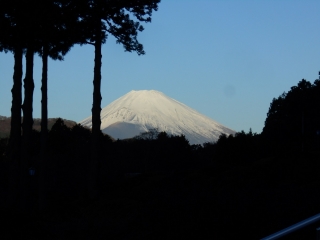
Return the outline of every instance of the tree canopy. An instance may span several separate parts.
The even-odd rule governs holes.
[[[290,141],[288,142],[295,141],[301,143],[301,138],[308,138],[312,142],[312,138],[316,138],[317,134],[320,134],[320,110],[319,106],[320,100],[320,79],[315,80],[313,84],[303,78],[297,85],[292,87],[288,92],[285,92],[278,97],[273,99],[270,105],[262,134],[271,140],[277,142]]]

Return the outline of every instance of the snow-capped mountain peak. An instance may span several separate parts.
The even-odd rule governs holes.
[[[101,110],[101,130],[116,139],[121,139],[133,137],[142,132],[146,132],[150,129],[158,129],[158,132],[165,131],[169,134],[179,135],[184,134],[191,144],[201,144],[205,142],[209,142],[216,141],[221,133],[229,135],[234,133],[234,131],[201,114],[193,109],[158,91],[154,90],[143,90],[137,91],[133,90],[114,101]],[[91,127],[91,115],[79,123],[86,126]]]

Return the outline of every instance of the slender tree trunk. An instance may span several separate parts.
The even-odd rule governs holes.
[[[47,74],[48,70],[48,47],[44,45],[43,49],[42,64],[43,62],[42,75],[42,83],[41,90],[42,94],[41,107],[41,151],[44,152],[46,151],[46,147],[48,130],[48,103],[47,86],[48,78]]]
[[[23,135],[23,146],[29,146],[32,134],[33,118],[33,94],[34,88],[33,71],[34,51],[30,48],[28,48],[26,55],[26,75],[24,81],[24,100],[22,108],[23,112],[23,121],[22,125]]]
[[[11,124],[9,144],[10,158],[11,162],[11,166],[10,181],[9,179],[12,200],[12,204],[18,204],[19,194],[19,169],[21,154],[21,114],[22,92],[22,73],[23,75],[22,65],[23,51],[21,47],[16,47],[14,53],[14,68],[13,81],[12,96],[11,119]]]
[[[89,178],[89,196],[92,200],[98,196],[98,168],[100,153],[100,139],[101,129],[100,131],[101,123],[100,115],[101,111],[101,99],[102,101],[101,92],[101,75],[102,57],[101,50],[102,46],[101,31],[101,24],[99,19],[99,24],[97,24],[95,47],[94,71],[93,88],[93,95],[92,118],[92,131],[91,162],[91,166]]]
[[[39,179],[39,209],[41,210],[45,208],[46,204],[46,198],[45,177],[47,161],[47,146],[48,124],[48,105],[47,86],[48,78],[47,74],[48,70],[48,46],[44,44],[43,48],[42,63],[43,63],[42,74],[42,82],[41,91],[42,95],[41,106],[41,149],[40,154]]]
[[[14,54],[14,63],[15,61],[14,70],[13,80],[12,97],[11,119],[10,140],[10,151],[12,160],[19,162],[20,157],[21,137],[21,114],[22,92],[22,76],[23,72],[22,67],[22,61],[23,53],[21,48],[16,48]]]
[[[22,138],[22,150],[23,148],[22,155],[23,153],[21,164],[21,174],[22,186],[20,199],[21,201],[21,207],[24,211],[26,208],[27,194],[28,188],[27,190],[28,182],[28,168],[31,163],[31,150],[32,134],[33,118],[32,114],[33,110],[32,103],[33,105],[33,93],[34,89],[33,72],[33,67],[34,53],[33,49],[29,47],[26,53],[26,75],[24,81],[24,100],[22,108],[23,112],[23,116],[22,131],[23,131]]]

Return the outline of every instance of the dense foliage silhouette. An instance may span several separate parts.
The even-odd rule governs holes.
[[[90,44],[94,46],[94,66],[93,89],[92,120],[92,134],[91,157],[92,161],[90,169],[91,173],[91,183],[89,188],[92,198],[96,197],[98,193],[96,185],[96,178],[100,157],[100,143],[99,139],[101,123],[100,115],[101,111],[101,78],[102,56],[101,50],[102,44],[106,42],[108,35],[113,35],[116,39],[117,43],[122,44],[127,52],[135,51],[139,55],[144,54],[143,45],[137,39],[138,32],[143,31],[143,26],[139,23],[144,22],[151,22],[152,12],[157,10],[160,0],[126,1],[108,1],[92,0],[90,1],[76,1],[76,8],[79,9],[80,28],[77,28],[82,34],[79,39],[79,44]]]
[[[313,84],[303,79],[295,86],[291,87],[290,91],[284,93],[277,98],[274,98],[271,102],[263,130],[262,135],[267,138],[271,149],[278,151],[284,150],[285,151],[291,150],[291,151],[314,150],[319,148],[320,126],[320,110],[319,106],[320,100],[320,80],[315,80]]]
[[[5,52],[12,51],[15,57],[14,76],[14,83],[12,91],[12,104],[10,144],[12,162],[15,166],[14,172],[19,172],[20,186],[20,200],[26,195],[24,186],[27,172],[27,166],[33,161],[29,151],[32,140],[33,112],[33,93],[34,89],[33,72],[33,64],[35,52],[42,56],[43,67],[42,72],[42,105],[41,109],[42,121],[41,159],[42,157],[45,166],[47,138],[47,85],[48,57],[61,60],[74,44],[92,44],[95,48],[95,60],[93,85],[92,128],[91,155],[92,162],[90,168],[92,185],[87,189],[92,192],[92,198],[96,196],[98,191],[95,178],[100,157],[100,129],[101,95],[100,91],[101,79],[101,46],[106,40],[108,35],[114,36],[118,43],[122,44],[127,52],[136,51],[139,55],[144,54],[143,46],[137,41],[137,33],[144,30],[140,22],[150,22],[152,13],[157,10],[160,0],[126,1],[107,1],[93,0],[89,1],[59,0],[41,1],[37,0],[25,1],[18,1],[14,0],[4,2],[0,11],[0,28],[2,33],[0,39],[0,50]],[[24,80],[24,98],[22,103],[22,62],[23,52],[26,57],[26,72]],[[23,121],[21,125],[21,108],[23,112]],[[22,204],[21,209],[28,208]],[[44,175],[44,165],[41,171]],[[21,127],[22,125],[22,140],[21,137]]]

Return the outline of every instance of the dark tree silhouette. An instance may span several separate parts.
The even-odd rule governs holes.
[[[81,42],[84,44],[89,44],[93,45],[95,49],[94,66],[93,93],[92,118],[92,162],[90,178],[89,195],[93,198],[97,197],[96,181],[100,147],[100,130],[101,122],[100,118],[101,108],[101,77],[102,55],[101,50],[102,44],[106,42],[107,37],[109,34],[115,37],[118,43],[123,45],[126,51],[130,52],[135,51],[140,55],[145,53],[142,44],[138,43],[137,36],[139,31],[143,31],[143,28],[140,24],[140,22],[150,22],[151,20],[152,11],[157,11],[160,0],[157,0],[112,1],[93,0],[89,1],[85,1],[86,5],[82,5],[84,10],[81,17],[83,25],[83,29],[87,29],[85,36],[90,36]],[[130,18],[135,16],[136,20]]]
[[[76,15],[70,11],[70,1],[65,0],[57,1],[39,1],[35,0],[27,1],[22,1],[14,0],[12,1],[5,1],[0,11],[0,26],[2,33],[0,39],[0,51],[14,51],[15,64],[14,71],[14,85],[12,91],[13,100],[12,103],[12,116],[10,146],[12,158],[20,164],[20,182],[21,202],[24,202],[24,197],[26,189],[26,181],[28,165],[33,164],[31,157],[32,153],[31,150],[33,120],[32,111],[34,85],[33,78],[33,65],[34,53],[38,52],[42,57],[43,62],[42,87],[42,153],[44,153],[47,133],[47,68],[48,56],[54,59],[62,60],[62,58],[68,51],[72,45],[70,37],[71,33],[68,34],[66,25],[70,25],[70,22],[77,20]],[[26,51],[26,73],[24,81],[24,99],[22,106],[21,101],[22,57],[24,48]],[[21,124],[21,106],[23,111],[23,123]],[[21,148],[21,127],[22,125],[22,137],[23,143]],[[19,160],[22,154],[23,160]]]
[[[39,53],[42,58],[42,68],[41,91],[42,95],[41,106],[41,159],[39,185],[39,207],[42,208],[45,202],[43,194],[45,170],[46,169],[45,165],[48,130],[48,96],[47,92],[48,84],[48,59],[49,57],[55,60],[63,60],[64,55],[66,54],[77,40],[72,34],[71,28],[77,23],[78,19],[75,13],[74,6],[71,1],[65,0],[40,1],[38,7],[42,9],[41,13],[38,15],[39,29],[39,38],[41,49]]]
[[[18,22],[18,16],[13,16],[14,12],[19,13],[20,8],[14,8],[14,4],[5,1],[0,10],[0,28],[2,33],[0,36],[0,51],[8,52],[9,51],[13,52],[14,56],[14,72],[13,79],[12,98],[11,119],[10,142],[10,150],[11,156],[17,156],[20,150],[21,128],[21,104],[22,98],[21,94],[22,84],[22,59],[23,53],[22,44],[20,38],[21,34],[20,33],[21,23]]]
[[[70,0],[51,0],[49,1],[40,1],[39,5],[38,7],[42,9],[38,17],[39,27],[39,39],[41,46],[40,54],[42,58],[43,67],[42,70],[42,82],[41,90],[42,94],[41,107],[41,120],[42,148],[45,149],[48,127],[47,88],[48,74],[48,57],[54,60],[63,60],[64,55],[68,52],[73,45],[77,40],[75,35],[73,38],[73,32],[71,28],[76,24],[78,19],[74,9],[75,7]]]
[[[25,88],[24,101],[22,106],[23,114],[23,121],[22,125],[23,133],[23,148],[24,156],[28,157],[28,150],[31,137],[33,121],[32,110],[34,85],[33,76],[33,62],[35,53],[39,53],[42,57],[43,62],[42,85],[42,137],[44,145],[47,133],[47,73],[48,69],[47,64],[49,56],[54,59],[58,59],[62,60],[63,56],[67,53],[72,45],[68,37],[65,25],[68,18],[71,18],[61,9],[69,2],[64,0],[58,1],[42,1],[32,0],[23,4],[24,6],[25,17],[23,25],[24,29],[24,43],[26,50],[26,73],[24,81],[24,90]]]
[[[101,133],[100,129],[101,95],[100,91],[101,79],[101,47],[109,34],[114,36],[124,47],[127,52],[135,51],[140,55],[145,53],[142,46],[137,39],[138,32],[144,30],[139,22],[150,22],[152,11],[157,10],[159,0],[113,1],[104,1],[100,0],[82,1],[63,0],[57,1],[40,1],[34,0],[23,2],[15,0],[6,3],[0,12],[2,20],[0,26],[5,34],[0,40],[0,50],[13,51],[15,55],[15,64],[12,112],[12,126],[11,143],[17,142],[12,149],[16,149],[15,153],[19,153],[20,147],[21,107],[23,111],[22,136],[23,143],[21,153],[24,159],[20,164],[21,199],[24,199],[26,179],[28,165],[32,164],[31,154],[32,130],[33,121],[32,110],[34,85],[33,76],[33,62],[35,53],[39,53],[42,57],[43,63],[42,86],[42,141],[44,145],[47,132],[47,85],[48,57],[61,60],[63,56],[75,41],[82,44],[89,43],[95,46],[94,84],[92,114],[92,164],[90,178],[90,196],[96,196],[97,190],[95,189],[100,146]],[[22,56],[24,50],[26,51],[26,73],[24,81],[24,100],[21,106]]]
[[[21,153],[22,155],[21,168],[21,172],[20,176],[22,180],[21,193],[20,200],[22,205],[22,209],[30,209],[27,205],[28,191],[29,184],[28,179],[28,167],[34,166],[35,162],[32,151],[33,129],[33,103],[34,81],[33,76],[34,54],[40,51],[41,47],[39,36],[40,31],[39,16],[42,10],[39,6],[39,0],[30,0],[22,3],[18,1],[16,4],[23,6],[23,40],[24,46],[26,50],[26,71],[24,81],[24,98],[22,108],[23,113],[22,132],[22,149]]]
[[[320,128],[320,112],[319,108],[320,98],[320,87],[319,80],[315,80],[314,85],[304,79],[303,79],[295,86],[291,87],[290,91],[281,95],[277,98],[274,98],[270,105],[270,106],[262,133],[264,137],[268,139],[270,143],[272,143],[274,148],[284,149],[285,148],[289,148],[294,151],[299,150],[303,151],[306,143],[310,147],[316,144],[316,135]]]
[[[22,76],[23,72],[22,68],[23,46],[23,38],[22,40],[23,32],[23,6],[16,4],[19,2],[14,0],[12,1],[6,1],[1,4],[0,15],[0,27],[1,31],[0,40],[0,50],[5,52],[10,51],[14,53],[14,68],[12,94],[11,120],[11,124],[9,146],[9,151],[12,167],[10,177],[10,189],[12,190],[13,204],[18,199],[16,190],[18,190],[20,185],[20,191],[23,180],[19,176],[19,168],[21,161],[21,114],[22,92]]]

